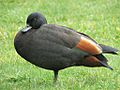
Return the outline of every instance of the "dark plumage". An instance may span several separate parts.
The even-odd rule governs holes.
[[[62,26],[51,24],[47,24],[47,22],[44,16],[39,13],[33,13],[29,15],[27,19],[27,24],[26,28],[23,29],[18,32],[14,40],[14,45],[16,50],[18,54],[26,60],[35,65],[49,70],[53,70],[54,72],[54,79],[56,82],[57,78],[59,69],[60,70],[68,67],[75,66],[82,66],[95,67],[99,67],[101,66],[106,67],[112,70],[112,69],[107,63],[107,59],[102,54],[102,53],[106,53],[117,54],[117,49],[107,46],[101,44],[97,44],[97,42],[91,38],[89,36],[79,32],[77,32],[69,28]]]

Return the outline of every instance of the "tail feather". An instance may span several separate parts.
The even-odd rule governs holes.
[[[99,44],[101,47],[103,51],[103,53],[107,53],[114,54],[118,54],[116,53],[120,50],[110,47],[111,46],[102,45],[104,44]]]
[[[104,56],[101,54],[97,55],[94,55],[99,61],[100,64],[105,67],[111,70],[113,70],[113,68],[112,67],[108,65],[107,61],[108,61],[105,56]]]
[[[113,70],[113,68],[107,64],[101,61],[99,61],[102,65],[111,70]]]

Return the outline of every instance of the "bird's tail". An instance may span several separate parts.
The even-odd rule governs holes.
[[[101,54],[97,54],[99,55],[94,55],[99,61],[100,64],[105,67],[111,70],[112,70],[114,69],[110,66],[109,66],[107,62],[108,62],[107,58]]]
[[[120,50],[113,48],[112,47],[101,44],[98,44],[101,46],[103,53],[107,53],[114,54],[119,54],[117,52]]]

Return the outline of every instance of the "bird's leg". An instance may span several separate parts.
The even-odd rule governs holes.
[[[57,80],[58,76],[58,70],[54,70],[54,84]]]

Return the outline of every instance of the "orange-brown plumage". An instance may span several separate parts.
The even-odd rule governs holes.
[[[100,61],[94,56],[89,56],[84,59],[87,60],[89,62],[95,63],[93,62],[98,63]]]
[[[76,47],[83,51],[87,52],[93,55],[102,53],[102,50],[100,46],[93,41],[83,36],[82,35],[79,42],[76,46]]]

